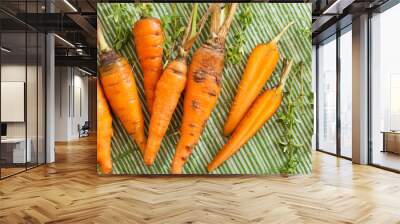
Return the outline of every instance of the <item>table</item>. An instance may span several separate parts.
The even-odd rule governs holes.
[[[400,154],[400,131],[384,131],[380,133],[383,133],[383,151],[381,152],[390,152],[398,154]]]
[[[31,162],[31,145],[32,143],[30,138],[24,139],[26,138],[4,138],[6,139],[1,139],[1,141],[2,159],[6,159],[6,163],[12,163],[16,164],[21,163]],[[25,151],[25,144],[28,143],[26,149],[26,154]],[[11,154],[13,155],[11,156],[7,156]]]

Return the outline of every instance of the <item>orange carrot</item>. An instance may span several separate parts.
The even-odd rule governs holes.
[[[283,98],[283,91],[285,83],[293,63],[291,60],[289,63],[285,63],[284,67],[282,71],[281,80],[278,86],[267,90],[256,99],[254,103],[244,117],[240,122],[227,143],[223,147],[218,153],[215,157],[213,161],[208,165],[208,171],[211,172],[223,163],[241,148],[269,119],[273,116],[280,106]]]
[[[133,138],[138,145],[143,155],[144,153],[146,141],[144,130],[144,120],[133,72],[131,67],[126,58],[119,55],[107,45],[101,30],[101,26],[98,21],[98,28],[97,33],[100,50],[100,65],[99,69],[100,73],[100,78],[104,93],[109,103],[112,110],[116,116],[121,122],[129,135]]]
[[[249,57],[233,103],[224,127],[224,134],[227,135],[231,134],[254,101],[273,72],[279,60],[279,54],[278,43],[284,33],[294,22],[290,22],[273,40],[266,44],[260,44],[254,48]]]
[[[106,174],[110,173],[112,169],[111,152],[111,139],[113,134],[112,123],[112,117],[106,100],[99,82],[97,80],[97,125],[98,123],[97,130],[97,162],[99,163],[102,173]]]
[[[227,16],[224,21],[221,16],[220,4],[212,4],[211,32],[212,38],[210,39],[199,48],[193,54],[191,63],[189,67],[187,85],[184,100],[184,108],[180,134],[180,139],[172,163],[171,172],[175,174],[180,174],[186,161],[191,154],[199,139],[209,117],[216,103],[221,90],[221,83],[222,73],[224,65],[225,49],[224,45],[226,36],[233,18],[233,16],[237,7],[237,3],[233,3],[230,7]]]
[[[144,89],[147,102],[147,107],[151,115],[154,100],[155,96],[155,91],[156,85],[162,73],[163,61],[162,63],[163,50],[164,36],[160,20],[156,18],[141,15],[143,16],[136,22],[132,28],[132,33],[133,33],[136,51],[140,62],[144,78]]]
[[[198,3],[195,3],[192,12],[182,43],[179,49],[178,57],[169,63],[168,64],[157,84],[155,95],[155,99],[149,129],[149,135],[145,152],[144,161],[146,165],[152,165],[160,147],[163,138],[166,132],[174,111],[178,103],[180,96],[186,85],[187,65],[187,59],[188,53],[194,42],[194,41],[199,34],[205,22],[208,15],[208,11],[201,21],[198,32],[196,32],[196,22]]]

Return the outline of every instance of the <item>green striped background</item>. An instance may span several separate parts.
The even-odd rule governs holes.
[[[220,148],[227,142],[227,138],[222,135],[222,128],[246,63],[246,57],[257,44],[266,42],[271,39],[288,23],[292,20],[296,22],[289,30],[280,42],[281,59],[285,57],[293,58],[296,62],[305,61],[306,94],[311,91],[311,40],[309,34],[311,27],[311,4],[301,3],[297,4],[259,3],[249,3],[254,15],[253,23],[246,33],[246,43],[244,48],[246,55],[239,64],[232,64],[226,61],[223,76],[222,92],[217,104],[192,155],[188,160],[184,168],[184,174],[207,174],[206,167]],[[286,161],[286,154],[282,151],[279,141],[283,135],[283,128],[275,115],[244,147],[223,165],[218,168],[213,174],[277,174]],[[136,145],[130,139],[117,119],[113,121],[114,133],[112,145],[113,174],[169,174],[170,165],[179,137],[179,128],[182,115],[182,99],[175,113],[156,160],[152,167],[148,167],[143,164],[141,155]],[[296,126],[296,141],[305,144],[299,153],[299,164],[297,170],[299,174],[309,174],[311,170],[311,141],[313,130],[313,111],[310,105],[303,114],[296,114],[302,122]],[[147,128],[149,116],[144,106],[145,98],[143,94],[143,77],[134,48],[134,44],[131,39],[120,51],[122,55],[128,58],[135,72]],[[110,44],[115,37],[115,24],[109,15],[113,15],[112,3],[98,3],[98,16],[102,23],[106,39]],[[171,13],[171,4],[153,3],[153,16],[159,17]],[[287,87],[292,84],[294,93],[288,96],[298,95],[300,88],[300,77],[292,72]],[[271,79],[266,84],[265,88],[277,85],[282,64],[281,60]],[[185,19],[190,16],[191,4],[178,4],[178,11]],[[226,47],[232,43],[233,31],[237,31],[239,27],[237,20],[234,20],[226,42]],[[207,24],[191,53],[203,42],[208,38],[209,33]],[[139,17],[133,8],[133,3],[125,3],[134,21]],[[200,4],[200,11],[205,12],[207,4]],[[240,4],[236,15],[245,8],[245,4]],[[126,21],[119,23],[125,25],[128,30],[132,26]],[[284,107],[290,97],[285,97],[282,107]],[[172,32],[170,29],[164,32]]]

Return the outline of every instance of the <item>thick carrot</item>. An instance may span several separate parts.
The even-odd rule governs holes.
[[[133,72],[131,67],[126,58],[119,55],[107,45],[102,33],[100,24],[98,21],[98,29],[97,34],[100,47],[100,65],[99,69],[100,73],[100,78],[104,93],[108,101],[113,112],[121,122],[129,135],[133,138],[138,145],[142,153],[144,153],[146,142],[144,131],[144,120]]]
[[[164,36],[160,20],[158,18],[148,17],[142,16],[134,25],[132,29],[132,33],[133,33],[136,51],[140,62],[144,78],[144,89],[147,102],[147,107],[149,112],[151,113],[155,96],[155,91],[156,85],[162,73],[162,68],[163,64],[162,60],[163,50]]]
[[[175,174],[180,174],[186,161],[191,154],[199,139],[209,117],[216,103],[221,90],[221,85],[222,73],[224,65],[225,49],[224,44],[226,35],[228,31],[238,3],[232,3],[225,21],[220,19],[220,4],[215,4],[212,8],[211,32],[212,38],[198,48],[192,57],[192,61],[189,67],[187,84],[184,99],[184,108],[180,134],[180,139],[172,163],[171,172]],[[222,20],[223,25],[219,24]]]
[[[106,174],[110,173],[112,169],[111,152],[111,139],[113,134],[112,123],[112,117],[106,100],[99,82],[97,80],[97,125],[98,123],[97,130],[97,162],[99,163],[102,173]]]
[[[240,122],[227,143],[223,147],[217,154],[211,163],[210,163],[207,168],[210,173],[223,163],[241,148],[269,119],[273,116],[280,106],[283,98],[283,89],[290,70],[293,63],[291,60],[289,63],[285,63],[284,67],[282,71],[281,79],[280,84],[276,87],[267,90],[256,99],[254,103],[244,117]]]
[[[233,131],[254,101],[262,89],[264,85],[271,76],[279,60],[279,54],[278,43],[280,39],[285,32],[294,22],[290,22],[273,40],[266,44],[260,44],[255,47],[249,57],[241,80],[239,84],[237,92],[224,127],[224,134],[229,135]]]
[[[163,138],[167,130],[174,111],[178,103],[181,94],[185,87],[187,78],[187,59],[188,53],[194,42],[194,41],[200,32],[208,16],[208,11],[203,17],[200,23],[199,29],[196,33],[196,23],[198,3],[195,3],[192,12],[182,43],[179,49],[178,57],[169,63],[168,64],[157,84],[155,95],[155,99],[149,129],[149,135],[146,149],[144,159],[145,164],[152,165],[160,147]]]

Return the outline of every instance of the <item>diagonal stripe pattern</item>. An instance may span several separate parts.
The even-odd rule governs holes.
[[[223,74],[222,91],[218,103],[213,112],[192,155],[188,160],[183,170],[183,174],[207,174],[206,167],[219,150],[228,140],[223,134],[223,125],[227,116],[239,82],[246,63],[246,58],[257,44],[268,42],[287,24],[292,20],[296,23],[289,29],[280,42],[281,59],[271,78],[263,88],[270,88],[278,83],[280,71],[282,67],[282,57],[293,58],[295,62],[305,62],[303,77],[305,81],[305,92],[308,96],[312,90],[311,83],[311,53],[312,49],[310,37],[306,34],[311,32],[311,4],[299,3],[284,4],[272,3],[248,3],[254,15],[253,22],[245,33],[246,41],[244,48],[245,55],[238,64],[232,64],[226,60]],[[245,146],[212,174],[277,174],[288,158],[279,144],[284,134],[283,128],[275,115]],[[137,146],[129,137],[118,120],[113,119],[114,134],[112,146],[113,174],[169,174],[170,166],[179,138],[179,130],[182,113],[182,98],[173,117],[154,164],[152,167],[145,166]],[[305,144],[298,153],[299,164],[296,173],[308,175],[311,171],[311,140],[313,132],[313,108],[310,106],[305,109],[304,113],[298,113],[297,117],[300,121],[295,128],[295,136],[296,142]],[[119,52],[129,60],[135,73],[147,128],[149,121],[149,115],[145,107],[145,98],[143,88],[143,77],[135,50],[132,37],[128,42]],[[116,25],[111,17],[114,13],[112,3],[98,3],[98,15],[103,27],[106,40],[110,43],[116,38]],[[285,106],[290,98],[300,94],[300,78],[298,74],[292,73],[289,78],[287,86],[292,85],[292,94],[284,98],[281,108]],[[126,29],[130,29],[133,21],[137,20],[139,16],[132,3],[125,3],[129,16],[118,23]],[[153,7],[153,16],[160,17],[171,13],[171,4],[155,3]],[[178,12],[181,16],[182,21],[190,16],[191,4],[177,4]],[[231,45],[233,41],[233,33],[238,32],[240,27],[236,18],[232,25],[225,46]],[[208,22],[193,49],[197,49],[209,36]],[[236,16],[245,8],[247,4],[240,4]],[[207,6],[206,4],[200,4],[200,13],[204,12]],[[174,32],[167,29],[167,33]]]

